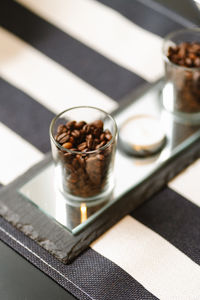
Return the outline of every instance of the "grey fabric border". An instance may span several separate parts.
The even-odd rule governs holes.
[[[128,299],[130,300],[143,299],[153,300],[158,299],[153,295],[131,276],[114,263],[93,250],[89,249],[77,258],[72,264],[68,265],[63,264],[42,248],[36,243],[30,239],[7,222],[2,218],[0,218],[0,236],[3,241],[10,246],[15,249],[18,253],[22,255],[30,262],[52,278],[59,284],[70,292],[79,299],[84,300],[90,299],[109,300],[121,300]],[[112,286],[111,289],[108,287]]]

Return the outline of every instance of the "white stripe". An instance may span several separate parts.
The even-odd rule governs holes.
[[[30,144],[15,133],[0,122],[0,136],[1,140],[0,171],[0,183],[7,184],[23,173],[29,168],[38,162],[43,158],[43,154]]]
[[[117,107],[117,103],[70,72],[52,60],[7,31],[0,27],[0,42],[1,46],[0,55],[0,73],[3,78],[12,84],[25,92],[39,102],[51,110],[56,113],[73,106],[82,105],[91,105],[99,107],[107,111],[110,111]]]
[[[148,81],[154,81],[163,75],[163,68],[161,54],[161,49],[162,39],[158,36],[147,31],[136,25],[124,17],[114,10],[96,1],[88,0],[44,0],[40,1],[30,0],[16,0],[45,19],[82,42],[105,56],[116,63],[139,75]]]
[[[160,236],[130,216],[127,216],[118,223],[92,244],[91,247],[97,252],[114,262],[132,276],[148,290],[160,299],[165,300],[171,300],[188,299],[194,300],[200,299],[200,267],[180,251]]]
[[[199,159],[187,168],[177,176],[171,181],[169,182],[168,186],[183,196],[187,199],[199,206],[200,206],[200,186],[199,181],[200,183],[200,159]]]

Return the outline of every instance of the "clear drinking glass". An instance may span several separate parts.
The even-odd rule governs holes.
[[[103,199],[111,195],[114,185],[113,170],[117,136],[117,128],[116,123],[112,116],[100,109],[94,107],[84,106],[70,108],[62,112],[53,119],[50,126],[50,136],[52,153],[56,168],[56,178],[60,191],[65,195],[66,199],[83,202],[84,201],[90,201]],[[98,120],[101,120],[104,125],[104,130],[109,130],[113,137],[104,145],[97,149],[84,152],[72,149],[67,149],[60,145],[56,140],[57,129],[60,124],[64,124],[71,121],[79,122],[84,121],[89,124]]]
[[[183,42],[196,42],[200,43],[200,29],[195,28],[193,29],[187,29],[176,31],[167,35],[164,40],[163,47],[163,56],[165,67],[165,86],[163,90],[163,104],[166,109],[174,113],[179,116],[189,120],[199,120],[200,116],[200,68],[194,67],[188,67],[177,65],[169,60],[167,56],[168,50],[170,46],[174,46],[178,45]]]

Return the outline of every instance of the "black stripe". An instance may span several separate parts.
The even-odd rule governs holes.
[[[183,26],[169,18],[169,17],[159,13],[151,8],[137,1],[127,0],[125,5],[123,0],[96,0],[108,6],[117,11],[130,20],[139,26],[149,31],[162,37],[163,37],[170,32],[179,29],[183,28]]]
[[[0,78],[0,92],[1,90],[0,99],[0,121],[10,128],[41,151],[46,152],[50,150],[49,133],[49,128],[50,122],[54,116],[54,114],[34,100],[26,94],[19,90]]]
[[[52,25],[36,15],[32,13],[14,1],[10,0],[4,0],[0,2],[0,21],[4,27],[42,52],[93,86],[114,99],[118,100],[131,91],[137,86],[142,83],[144,83],[144,80],[135,74],[112,62],[62,31]]]
[[[132,216],[162,236],[172,244],[188,256],[194,261],[200,265],[200,208],[195,205],[191,202],[187,200],[169,188],[166,188],[154,196],[147,202],[132,213]]]
[[[180,6],[180,2],[176,1],[151,0],[145,1],[147,0],[136,0],[141,2],[145,5],[148,6],[159,13],[160,13],[167,16],[171,19],[187,28],[197,26],[199,26],[199,22],[200,20],[199,15],[199,11],[196,3],[191,1],[186,0],[182,0]]]
[[[0,219],[0,223],[3,228],[13,236],[15,237],[30,249],[55,268],[59,273],[51,269],[35,256],[10,238],[5,234],[1,234],[0,236],[3,241],[9,245],[23,256],[69,291],[80,299],[89,299],[87,298],[106,300],[143,299],[149,300],[157,298],[148,291],[139,283],[122,269],[109,260],[102,256],[92,249],[87,250],[72,263],[69,265],[64,265],[33,241],[31,240],[1,218]],[[78,289],[68,281],[70,280],[82,290]],[[85,291],[90,297],[86,297],[81,291],[81,290]],[[59,272],[69,279],[68,280],[60,276]]]

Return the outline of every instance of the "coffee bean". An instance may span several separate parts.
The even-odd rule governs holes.
[[[91,149],[90,148],[92,147],[93,143],[93,138],[91,134],[89,135],[87,135],[86,138],[86,142],[87,148]]]
[[[105,133],[102,133],[100,136],[100,141],[103,141],[105,138]]]
[[[75,127],[76,129],[80,129],[87,123],[85,121],[81,121],[77,123],[76,123]]]
[[[75,141],[74,137],[70,136],[69,141],[69,143],[70,141],[73,145]]]
[[[88,148],[84,148],[86,149],[82,150],[83,153],[87,153],[89,150]],[[86,155],[87,154],[85,154],[85,155]]]
[[[195,60],[196,56],[194,53],[190,53],[189,51],[188,57],[193,60]]]
[[[95,149],[96,149],[96,150],[101,148],[102,147],[106,144],[106,141],[105,140],[103,141],[98,145],[97,145]]]
[[[69,139],[69,135],[68,137],[67,133],[63,133],[61,134],[57,137],[57,141],[62,144],[63,143],[64,143]]]
[[[198,57],[196,57],[194,61],[195,68],[196,67],[200,67],[200,58]]]
[[[186,48],[184,44],[181,44],[180,48],[179,49],[178,55],[180,58],[184,58],[186,53]]]
[[[86,134],[90,133],[90,126],[91,125],[87,124],[83,126],[83,130],[84,130]]]
[[[92,125],[96,127],[96,128],[103,129],[103,124],[102,120],[97,120],[93,122]]]
[[[69,150],[74,151],[78,151],[78,149],[76,148],[72,148]]]
[[[71,144],[73,143],[68,142],[66,143],[65,143],[61,146],[67,149],[71,149],[73,145]]]
[[[100,142],[101,141],[97,138],[96,137],[93,141],[93,147],[97,147],[95,146],[98,145]]]
[[[73,156],[71,153],[67,152],[63,153],[62,153],[64,157],[64,158],[69,159]]]
[[[69,179],[69,182],[74,183],[76,183],[78,180],[78,176],[76,174],[72,173]]]
[[[87,147],[86,142],[82,142],[84,143],[79,144],[77,147],[79,151],[81,151],[85,149]]]
[[[190,67],[191,65],[192,67],[192,59],[188,57],[185,59],[185,62],[186,66]]]
[[[72,164],[75,170],[78,169],[79,165],[79,163],[76,157],[75,157],[72,162]]]
[[[85,164],[85,160],[84,160],[83,156],[79,155],[76,155],[76,157],[81,167],[84,168]]]
[[[73,130],[71,134],[74,138],[79,138],[80,135],[80,131],[78,130]]]
[[[102,131],[103,130],[99,128],[95,128],[93,131],[93,135],[97,138],[99,138]]]
[[[110,131],[109,130],[105,130],[105,137],[109,142],[112,138],[112,135]]]
[[[66,123],[66,127],[69,129],[73,129],[75,127],[76,121],[70,121]]]
[[[103,158],[105,158],[103,154],[98,154],[97,157],[97,159],[101,161],[105,159]]]
[[[62,124],[60,124],[57,129],[57,133],[60,134],[66,132],[67,130],[66,126]]]

